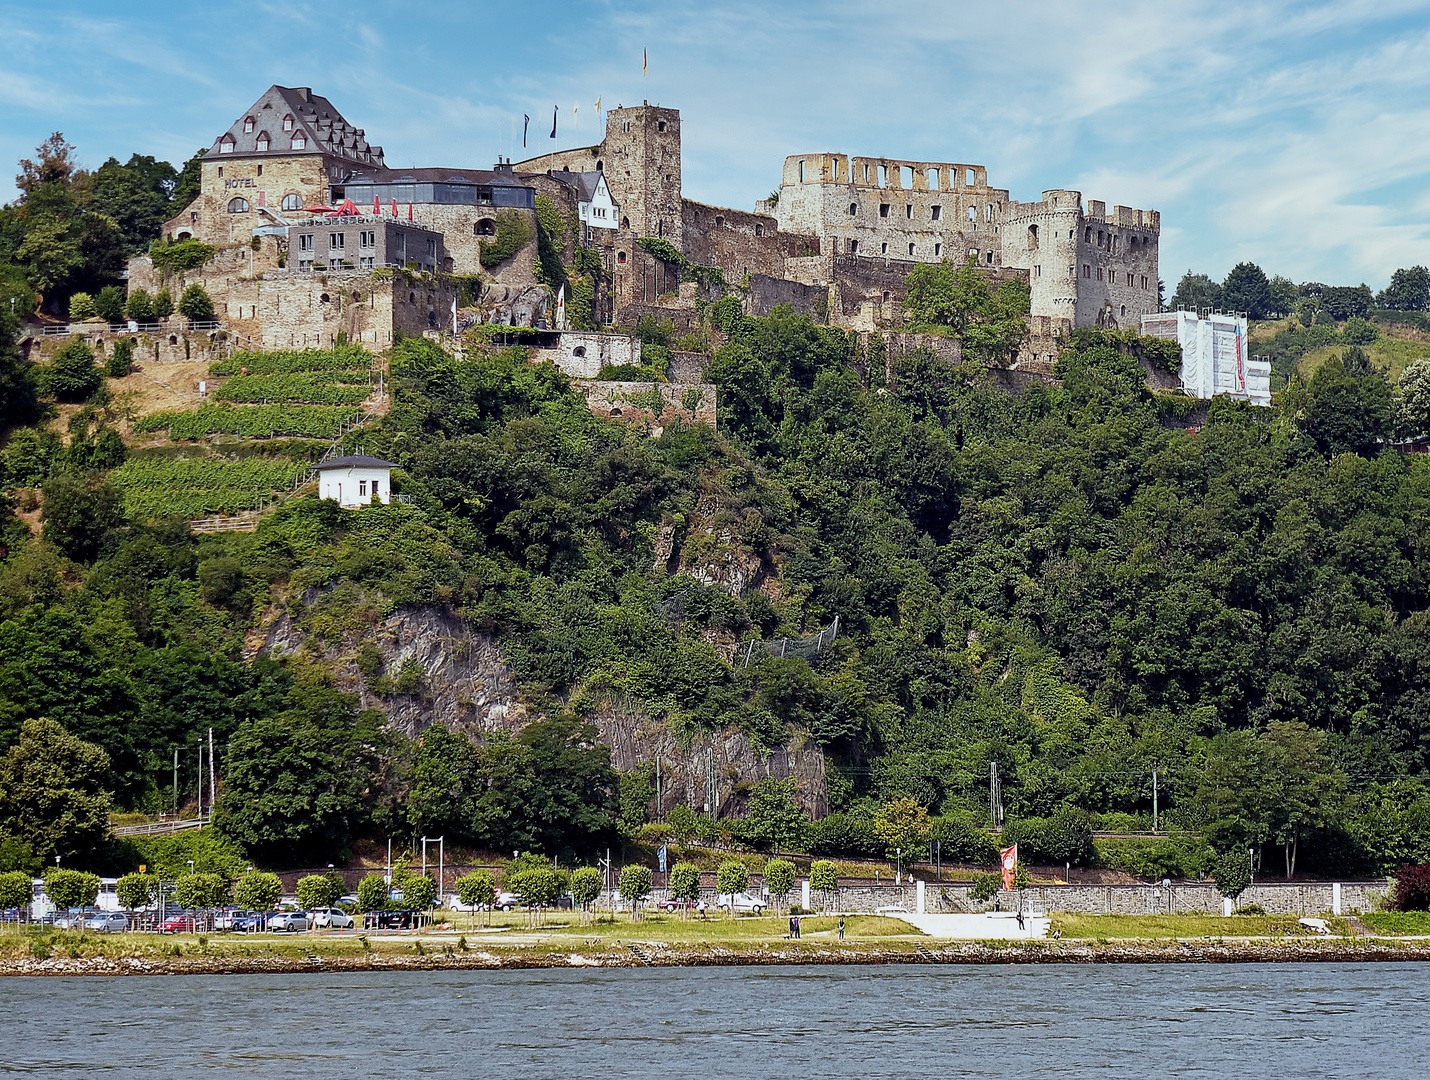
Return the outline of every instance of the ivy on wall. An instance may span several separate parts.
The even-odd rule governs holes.
[[[487,269],[495,267],[513,256],[531,241],[533,233],[532,226],[525,215],[515,209],[507,208],[497,212],[495,219],[495,240],[481,245],[479,259],[482,266]]]

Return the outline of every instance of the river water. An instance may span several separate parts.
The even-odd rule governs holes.
[[[747,1078],[978,1076],[1236,1077],[1269,1072],[1273,1080],[1313,1077],[1426,1077],[1430,1066],[1430,964],[1322,963],[1273,965],[908,966],[602,969],[101,978],[0,978],[0,1074],[165,1080],[223,1073],[302,1080],[368,1077]]]

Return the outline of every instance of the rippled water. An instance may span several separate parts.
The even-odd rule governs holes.
[[[248,1076],[299,1079],[402,1076],[614,1078],[832,1077],[1233,1076],[1270,1072],[1273,1080],[1313,1077],[1425,1077],[1430,1071],[1430,964],[921,966],[414,972],[292,975],[0,979],[0,1072],[78,1077],[131,1075],[163,1080],[237,1070]]]

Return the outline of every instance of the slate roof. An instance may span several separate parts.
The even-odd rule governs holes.
[[[378,458],[362,455],[354,455],[324,460],[315,467],[319,471],[340,468],[399,468],[398,464]]]
[[[224,133],[215,140],[206,157],[246,157],[322,153],[349,160],[359,165],[383,168],[383,148],[368,144],[363,129],[351,126],[328,99],[314,94],[307,88],[290,88],[273,85]],[[306,148],[299,150],[292,149],[293,136],[300,133],[306,136]],[[258,150],[260,137],[268,137],[268,150]],[[221,152],[221,144],[232,139],[232,149],[226,153]],[[293,120],[293,128],[285,131],[283,121],[290,115]],[[250,117],[253,121],[252,131],[244,131]]]

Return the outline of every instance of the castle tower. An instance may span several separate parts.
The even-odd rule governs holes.
[[[680,114],[678,110],[646,105],[618,108],[607,112],[606,137],[601,147],[602,157],[600,163],[613,198],[620,206],[623,220],[637,236],[663,237],[680,249],[682,245],[681,166]]]

